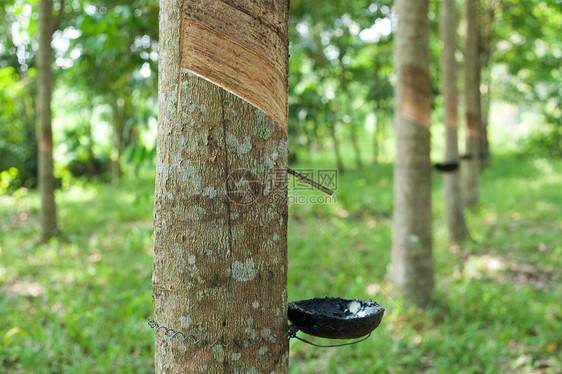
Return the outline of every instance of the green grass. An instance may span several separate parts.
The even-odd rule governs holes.
[[[358,345],[329,349],[316,348],[291,340],[291,373],[561,373],[562,321],[562,276],[562,160],[519,158],[509,155],[496,158],[482,176],[480,207],[466,214],[474,240],[461,246],[447,245],[440,175],[434,174],[433,205],[436,288],[430,307],[423,311],[405,308],[388,281],[391,242],[392,166],[385,164],[339,175],[336,201],[322,204],[295,204],[290,207],[289,242],[289,300],[328,295],[374,299],[387,309],[382,323],[369,340]],[[153,175],[124,180],[119,188],[96,183],[72,185],[57,195],[62,236],[40,247],[33,244],[37,231],[38,198],[35,193],[0,196],[0,373],[153,373],[153,332],[145,323],[151,312],[151,276]],[[320,161],[298,167],[331,167]]]

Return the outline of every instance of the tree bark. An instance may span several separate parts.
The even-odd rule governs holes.
[[[211,42],[230,43],[232,38],[238,42],[232,48],[244,47],[240,54],[226,57],[233,59],[245,59],[244,53],[268,54],[250,43],[264,24],[278,41],[266,47],[279,50],[282,55],[281,79],[286,83],[288,71],[288,2],[281,0],[265,3],[246,3],[218,12],[228,2],[214,1],[160,0],[159,118],[154,215],[154,247],[153,288],[154,318],[157,323],[211,342],[221,338],[225,343],[232,339],[241,344],[247,338],[257,341],[262,337],[270,339],[274,336],[282,337],[270,343],[208,347],[205,343],[194,344],[192,339],[169,338],[160,331],[155,334],[155,364],[157,373],[288,373],[288,354],[287,317],[287,108],[274,106],[286,101],[287,89],[285,84],[284,98],[271,105],[266,92],[251,91],[258,86],[236,88],[238,77],[229,75],[229,69],[237,67],[234,61],[215,77],[210,70],[193,74],[201,55],[184,53],[186,47],[201,48],[185,41],[192,36],[186,28],[195,27],[209,34],[202,37],[214,38],[213,32],[218,27],[230,25]],[[231,24],[251,15],[252,27],[235,27]],[[235,95],[222,87],[232,82]],[[215,26],[213,17],[224,18]],[[282,119],[277,122],[266,110]],[[235,35],[238,31],[249,35]],[[247,101],[255,99],[254,106]]]
[[[112,125],[113,129],[112,138],[111,165],[111,181],[113,185],[118,185],[120,181],[122,172],[121,163],[121,159],[123,151],[124,129],[126,118],[126,99],[122,97],[121,98],[117,98],[111,103],[112,111]]]
[[[41,197],[40,220],[40,234],[39,241],[43,243],[58,232],[54,188],[53,161],[52,116],[51,106],[53,83],[51,38],[52,40],[52,12],[53,4],[52,0],[41,0],[39,6],[39,47],[37,60],[38,68],[38,92],[37,96],[38,146],[38,184]]]
[[[346,70],[344,62],[344,57],[347,50],[341,46],[338,46],[340,53],[338,59],[341,71],[340,80],[340,87],[342,94],[343,98],[342,113],[346,114],[350,113],[349,109],[350,109],[348,98],[349,98],[347,80],[345,76],[346,74]],[[350,137],[352,146],[354,153],[356,166],[358,170],[362,169],[361,153],[357,135],[357,125],[353,120],[349,123]]]
[[[480,171],[482,172],[484,168],[488,166],[490,161],[489,137],[488,136],[489,114],[491,103],[491,78],[489,69],[481,71],[486,73],[486,77],[482,80],[485,88],[486,86],[486,93],[481,95],[481,131],[480,154]]]
[[[354,150],[356,167],[358,170],[362,169],[361,153],[357,135],[357,125],[354,123],[350,123],[350,133],[352,146]]]
[[[480,159],[480,136],[481,124],[480,81],[479,40],[479,33],[476,21],[476,0],[465,0],[466,31],[465,50],[465,92],[466,142],[466,154],[470,158],[465,158],[461,169],[463,174],[463,200],[465,206],[473,206],[477,204],[479,200],[479,181]]]
[[[333,141],[334,151],[336,158],[337,167],[339,172],[341,173],[345,172],[345,170],[342,158],[340,152],[339,143],[336,132],[335,128],[335,124],[328,119],[328,125],[330,133],[331,136]]]
[[[373,144],[373,164],[378,166],[379,160],[380,147],[379,140],[379,119],[377,116],[377,120],[373,133],[373,140],[372,138]]]
[[[457,64],[455,59],[456,43],[457,15],[454,0],[442,0],[440,14],[440,34],[443,46],[441,57],[441,77],[443,88],[446,133],[445,146],[445,162],[459,162],[458,141],[458,101],[457,78]],[[453,243],[462,243],[467,237],[467,229],[464,216],[460,182],[460,175],[458,170],[444,173],[445,212],[449,235],[449,241]]]
[[[481,35],[479,50],[480,54],[480,62],[481,76],[485,77],[481,79],[485,88],[485,92],[481,98],[481,120],[482,124],[481,131],[481,162],[483,167],[487,166],[490,161],[490,155],[488,131],[489,117],[491,102],[491,88],[492,84],[491,71],[489,64],[491,53],[491,42],[495,17],[495,13],[500,7],[500,0],[487,1],[483,10],[482,24],[480,25]]]
[[[431,195],[430,132],[431,89],[429,71],[430,56],[429,47],[429,34],[428,1],[397,0],[396,5],[397,27],[395,43],[395,67],[397,78],[395,109],[396,154],[394,169],[394,203],[393,222],[392,275],[394,287],[403,296],[405,303],[423,307],[427,306],[434,284],[434,276],[432,252]]]

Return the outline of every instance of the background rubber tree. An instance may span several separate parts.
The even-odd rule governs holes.
[[[157,373],[272,373],[286,373],[288,369],[288,339],[283,337],[287,331],[287,185],[288,0],[239,3],[236,8],[222,1],[160,0],[159,114],[154,215],[153,301],[155,322],[211,341],[235,339],[240,344],[246,339],[281,337],[273,343],[209,348],[195,345],[190,340],[170,339],[161,332],[155,334],[155,364]]]
[[[456,44],[457,14],[454,0],[442,0],[440,11],[440,37],[442,42],[441,59],[441,72],[442,94],[444,101],[444,122],[446,127],[445,138],[445,162],[459,162],[458,141],[458,101],[457,78],[457,63],[455,58]],[[461,243],[466,239],[467,231],[463,209],[459,169],[451,172],[444,173],[445,212],[450,242],[455,243]]]
[[[482,166],[488,166],[490,157],[489,134],[488,128],[490,113],[490,108],[492,97],[492,69],[490,65],[492,54],[492,41],[497,13],[501,5],[501,0],[486,0],[481,2],[480,30],[479,53],[482,92],[480,93],[481,97],[481,141],[480,145],[481,149],[481,160]]]
[[[463,159],[462,171],[463,201],[465,206],[473,206],[477,204],[479,200],[479,189],[481,122],[480,80],[479,29],[476,22],[476,0],[465,0],[465,11],[466,25],[464,55],[464,88],[466,128],[465,135],[465,152],[467,157]]]
[[[405,303],[423,307],[427,306],[434,284],[434,276],[432,252],[431,180],[430,147],[430,135],[431,85],[429,71],[430,60],[429,37],[428,1],[420,1],[398,0],[395,7],[397,26],[395,37],[394,62],[397,77],[395,109],[396,156],[394,166],[394,200],[392,238],[392,278],[394,287],[403,296]]]
[[[40,218],[40,231],[39,242],[44,242],[57,233],[57,219],[55,199],[55,183],[53,171],[53,148],[52,125],[52,115],[51,104],[53,89],[52,52],[51,43],[53,33],[56,26],[53,20],[53,0],[39,0],[39,46],[37,60],[37,111],[38,153],[38,185],[41,197]],[[62,8],[58,14],[62,14]]]

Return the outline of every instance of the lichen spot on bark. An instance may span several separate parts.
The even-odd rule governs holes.
[[[252,337],[254,337],[256,333],[254,329],[252,329],[253,319],[253,318],[249,317],[245,322],[246,326],[244,332],[248,334],[252,334]]]
[[[256,124],[254,128],[254,135],[261,138],[265,140],[269,139],[273,132],[275,124],[267,121],[268,116],[262,111],[258,109],[255,110],[256,120]]]
[[[184,316],[181,316],[180,319],[180,324],[182,328],[186,329],[190,328],[191,324],[191,317],[188,315]]]
[[[214,187],[210,186],[208,187],[206,187],[203,193],[203,196],[209,196],[211,199],[217,196],[217,192]]]
[[[224,362],[225,356],[224,348],[220,345],[215,345],[212,349],[214,353],[214,357],[217,362]]]
[[[187,94],[189,89],[189,81],[185,81],[181,82],[181,89],[182,93],[183,93]]]
[[[268,348],[264,346],[265,347],[260,347],[259,351],[259,355],[263,356],[264,355],[268,352],[269,349]]]
[[[193,166],[192,162],[188,159],[185,163],[185,173],[183,173],[184,177],[182,179],[183,182],[190,184],[193,189],[193,193],[197,195],[201,193],[202,187],[201,185],[202,181],[202,177],[199,173],[199,169]],[[177,167],[181,167],[179,164]]]
[[[230,266],[229,271],[230,275],[235,279],[242,282],[249,281],[255,278],[259,271],[255,267],[254,261],[250,258],[243,263],[239,261],[236,261]]]
[[[169,114],[175,114],[177,109],[177,102],[178,98],[177,89],[177,85],[174,85],[170,91],[169,96],[167,100],[167,105],[166,107]]]
[[[259,304],[260,305],[258,301],[254,301],[252,304],[252,307],[255,309],[259,308]]]
[[[254,367],[250,367],[247,371],[236,369],[234,370],[234,374],[260,374],[260,372]]]
[[[241,357],[241,353],[233,353],[231,357],[232,359],[232,361],[236,361],[240,359]]]
[[[266,328],[261,331],[261,335],[267,338],[271,337],[271,330],[268,328]]]
[[[250,137],[246,134],[243,142],[240,142],[235,135],[229,132],[226,132],[226,142],[229,147],[232,147],[236,149],[239,160],[240,159],[251,150],[252,146],[250,142]]]

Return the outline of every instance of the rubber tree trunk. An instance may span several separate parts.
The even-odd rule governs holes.
[[[344,63],[345,49],[339,46],[340,52],[338,59],[340,66],[341,70],[340,81],[340,87],[343,98],[342,113],[350,113],[350,99],[349,101],[348,83],[346,77],[346,68]],[[357,125],[354,121],[349,123],[350,136],[352,147],[354,152],[356,167],[358,169],[362,169],[361,153],[357,133]]]
[[[430,147],[430,111],[431,107],[429,65],[430,61],[429,36],[428,1],[397,0],[396,5],[397,26],[394,61],[397,78],[395,109],[396,154],[394,169],[394,197],[392,263],[392,276],[394,287],[403,297],[406,303],[422,307],[427,306],[434,284],[434,275],[432,254],[431,211],[431,168],[429,155]]]
[[[350,126],[350,133],[352,146],[354,150],[356,167],[358,170],[362,169],[361,153],[357,134],[357,124],[355,123],[351,123]]]
[[[490,147],[488,133],[489,117],[490,113],[492,80],[491,73],[491,69],[489,65],[492,50],[491,43],[496,12],[500,7],[500,0],[485,2],[483,13],[482,21],[480,25],[480,44],[479,48],[480,56],[480,62],[481,80],[485,88],[485,92],[481,98],[481,120],[482,124],[481,143],[481,161],[483,167],[489,165],[490,159]]]
[[[383,151],[384,134],[383,115],[384,110],[380,108],[379,105],[375,105],[376,121],[375,128],[373,134],[373,164],[376,165],[379,163],[379,158]],[[376,60],[373,67],[374,81],[372,90],[377,90],[380,85],[380,65]]]
[[[386,128],[385,121],[393,117],[382,114],[384,111],[380,109],[376,119],[376,123],[373,135],[373,164],[378,165],[382,156],[384,156],[385,152],[385,132]]]
[[[481,114],[480,111],[480,66],[478,46],[479,42],[479,33],[476,21],[476,0],[465,0],[466,33],[465,48],[465,95],[466,139],[466,154],[468,158],[464,159],[462,167],[463,179],[463,200],[465,206],[473,206],[477,204],[479,200],[480,145]]]
[[[379,132],[380,132],[379,128],[380,124],[378,116],[376,126],[373,132],[373,137],[372,142],[373,140],[373,163],[374,165],[378,165],[379,161],[380,148],[379,139]]]
[[[118,185],[120,181],[122,172],[121,165],[121,159],[123,150],[124,128],[126,117],[125,98],[117,98],[111,105],[112,109],[112,125],[113,129],[112,138],[111,163],[111,181],[113,185]]]
[[[85,126],[86,130],[87,143],[86,148],[88,156],[88,159],[86,167],[88,178],[90,180],[95,176],[97,171],[96,168],[96,162],[95,155],[93,149],[94,141],[92,131],[92,125],[90,121],[86,120]],[[88,114],[91,114],[91,111],[88,111]],[[92,117],[90,115],[88,118]]]
[[[486,88],[486,93],[481,95],[481,125],[480,158],[480,171],[482,172],[485,167],[489,165],[490,159],[489,139],[488,134],[489,119],[489,115],[491,103],[491,79],[489,69],[486,69],[486,77],[482,82]]]
[[[52,61],[52,52],[51,43],[53,27],[53,19],[52,12],[53,4],[52,0],[41,0],[39,4],[39,47],[37,60],[38,68],[38,94],[37,98],[38,144],[38,184],[41,197],[40,218],[40,242],[44,242],[57,233],[57,219],[54,189],[53,158],[52,117],[51,105],[53,84]]]
[[[443,46],[441,56],[441,79],[443,87],[443,92],[445,112],[446,137],[445,142],[445,162],[459,162],[458,141],[458,101],[457,78],[457,64],[455,59],[456,43],[457,14],[454,0],[442,0],[440,11],[440,35]],[[467,238],[467,229],[464,217],[459,170],[444,173],[445,213],[449,235],[449,242],[454,243],[461,243]]]
[[[338,171],[341,173],[345,172],[345,168],[343,162],[340,152],[340,150],[339,141],[337,137],[337,133],[335,128],[335,124],[329,119],[327,124],[329,128],[331,138],[332,138],[336,160]]]
[[[287,155],[288,0],[238,3],[236,7],[219,0],[160,0],[160,19],[159,115],[154,216],[153,300],[155,321],[161,325],[213,342],[218,338],[226,342],[232,339],[241,344],[248,339],[281,337],[273,342],[239,347],[234,342],[225,348],[218,344],[212,349],[203,343],[195,345],[192,339],[170,338],[161,331],[155,333],[155,373],[288,373],[288,367],[287,312]]]

